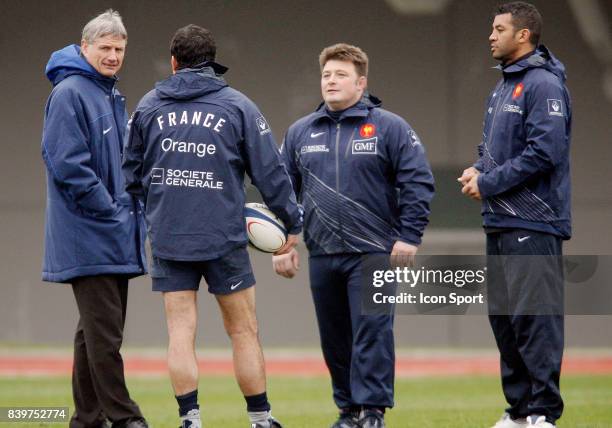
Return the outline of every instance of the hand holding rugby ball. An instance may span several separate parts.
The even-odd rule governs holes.
[[[266,205],[259,203],[247,203],[245,206],[245,218],[247,233],[250,244],[260,251],[271,253],[278,251],[287,242],[287,231],[284,224],[273,212],[268,209]]]

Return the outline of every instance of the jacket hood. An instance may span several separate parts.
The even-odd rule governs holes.
[[[156,92],[160,99],[177,99],[184,100],[196,98],[210,93],[218,91],[227,86],[228,86],[222,76],[227,70],[227,68],[219,64],[212,62],[207,62],[196,68],[190,68],[179,70],[175,74],[156,84]]]
[[[563,63],[556,58],[545,45],[539,45],[532,55],[506,67],[497,66],[505,73],[513,73],[522,71],[531,68],[541,67],[556,75],[562,82],[565,82],[567,77]]]
[[[360,102],[366,105],[366,107],[370,108],[381,107],[382,105],[382,101],[377,97],[367,92],[365,92]]]
[[[87,61],[81,54],[80,45],[72,44],[60,50],[53,52],[45,68],[45,74],[54,86],[69,76],[75,74],[80,74],[89,76],[97,79],[115,82],[116,78],[108,78],[99,74]]]

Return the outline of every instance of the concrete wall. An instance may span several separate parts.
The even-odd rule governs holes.
[[[45,194],[44,169],[39,153],[44,103],[51,87],[42,74],[50,53],[70,43],[78,43],[83,23],[109,6],[121,11],[130,37],[120,84],[131,108],[154,83],[169,73],[169,41],[176,28],[191,22],[210,28],[218,38],[218,61],[230,67],[228,82],[254,99],[267,117],[279,142],[288,125],[317,106],[320,100],[317,57],[322,47],[342,40],[361,46],[370,55],[370,91],[383,99],[385,107],[405,117],[421,136],[433,167],[451,177],[473,161],[480,138],[484,99],[499,76],[487,48],[491,9],[496,2],[484,0],[453,0],[439,15],[399,15],[382,0],[240,1],[66,1],[45,2],[4,0],[0,42],[3,55],[0,106],[2,129],[0,168],[0,342],[69,344],[76,321],[76,310],[69,286],[43,284],[40,279]],[[610,163],[612,151],[612,103],[601,94],[604,69],[581,38],[572,15],[564,0],[535,1],[545,18],[544,42],[567,65],[574,106],[574,125],[572,159],[574,237],[566,246],[567,253],[610,254],[612,201]],[[272,275],[268,256],[251,253],[258,279],[258,310],[264,342],[275,345],[316,346],[318,339],[308,287],[306,265],[295,282],[286,281]],[[398,344],[404,346],[492,346],[487,320],[481,317],[399,316],[397,320]],[[458,234],[446,232],[460,219],[477,226],[478,208],[457,195],[456,185],[447,179],[439,184],[431,225],[422,249],[431,253],[482,251],[483,236],[477,227]],[[131,291],[126,340],[128,344],[164,344],[166,335],[160,296],[151,293],[148,277],[135,281]],[[612,344],[612,317],[568,317],[568,345],[604,346]],[[226,343],[213,298],[201,293],[201,336],[205,345]],[[612,15],[606,6],[608,23]]]

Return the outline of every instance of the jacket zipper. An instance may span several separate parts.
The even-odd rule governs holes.
[[[120,131],[116,125],[118,124],[117,120],[115,108],[115,99],[114,90],[115,86],[114,83],[110,91],[109,97],[111,104],[111,108],[113,113],[114,125],[116,129],[117,127],[116,131],[117,137],[120,144],[119,146],[119,150],[122,157],[123,151],[123,139],[122,139]]]
[[[497,114],[499,110],[499,106],[500,102],[503,97],[506,84],[505,79],[500,90],[499,91],[499,95],[496,104],[495,109],[490,128],[488,129],[489,133],[488,138],[488,145],[490,145],[492,140],[493,132]]]
[[[131,201],[130,215],[133,216],[135,223],[135,234],[137,262],[138,262],[140,272],[144,272],[144,265],[143,256],[141,252],[140,223],[139,219],[143,214],[140,208],[140,204],[135,200],[134,196],[130,195]],[[109,98],[111,102],[111,107],[113,115],[113,120],[119,143],[120,160],[123,161],[123,140],[120,131],[117,126],[117,120],[115,106],[114,84],[110,92]],[[120,192],[123,189],[119,189]]]
[[[340,179],[339,175],[339,153],[340,131],[341,125],[339,121],[336,125],[336,139],[335,150],[336,160],[335,158],[336,164],[336,192],[338,207],[338,216],[339,236],[342,236],[342,221],[341,204],[339,188]]]
[[[495,92],[496,95],[499,91],[499,96],[495,95],[498,97],[495,107],[495,109],[490,128],[488,130],[488,142],[485,148],[489,153],[489,155],[493,160],[492,150],[488,148],[491,145],[494,129],[495,122],[499,108],[500,102],[504,95],[504,92],[506,84],[505,78],[500,90]],[[492,207],[489,201],[486,201],[487,204],[491,213],[495,212]]]

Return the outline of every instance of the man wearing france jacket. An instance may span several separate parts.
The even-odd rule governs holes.
[[[215,62],[216,44],[210,31],[194,24],[177,30],[171,43],[171,62],[173,75],[161,82],[140,101],[132,119],[124,163],[128,191],[145,200],[148,230],[153,255],[151,272],[154,290],[163,292],[169,335],[168,360],[170,375],[184,428],[199,428],[201,423],[197,398],[198,376],[194,349],[197,319],[197,292],[202,275],[207,282],[209,292],[215,295],[223,316],[224,324],[233,346],[235,375],[246,400],[248,414],[252,428],[277,428],[281,426],[270,414],[262,352],[258,339],[255,311],[255,282],[246,248],[247,239],[244,216],[244,174],[249,175],[271,211],[283,220],[289,233],[288,241],[279,253],[287,252],[294,246],[302,225],[301,213],[268,123],[253,102],[241,93],[227,85],[222,76],[228,69]]]
[[[571,102],[565,83],[565,67],[542,45],[538,45],[542,27],[542,18],[534,6],[523,1],[501,5],[495,12],[492,32],[489,38],[493,57],[501,62],[502,77],[487,101],[482,142],[479,147],[479,158],[475,165],[465,170],[459,180],[463,186],[462,193],[482,202],[482,212],[487,239],[489,319],[500,352],[502,385],[509,406],[494,428],[510,428],[528,426],[551,428],[562,413],[563,407],[559,383],[564,342],[562,241],[571,237],[570,178],[569,150],[571,127]]]
[[[360,48],[342,43],[324,49],[319,57],[323,103],[315,112],[299,120],[288,129],[281,152],[295,190],[305,210],[304,239],[309,251],[310,284],[316,311],[323,353],[332,378],[334,400],[341,413],[333,428],[365,427],[379,428],[384,426],[384,410],[394,405],[394,367],[393,314],[363,315],[361,311],[361,289],[362,255],[379,253],[408,258],[415,255],[428,219],[430,201],[433,195],[433,177],[418,136],[402,118],[381,108],[379,99],[366,94],[368,58]],[[274,257],[274,267],[277,273],[289,278],[295,275],[299,264],[297,250],[288,254]]]
[[[122,359],[120,353],[127,306],[128,278],[144,274],[144,221],[138,201],[125,192],[121,166],[121,154],[127,118],[124,99],[115,88],[117,74],[122,64],[128,38],[119,13],[109,10],[90,21],[84,28],[81,46],[71,45],[52,54],[46,68],[47,76],[54,86],[46,106],[41,152],[47,168],[47,199],[43,280],[72,284],[80,317],[74,340],[74,366],[72,382],[75,411],[70,422],[70,428],[106,426],[107,417],[113,422],[113,427],[147,427],[137,405],[130,398],[125,384]]]

